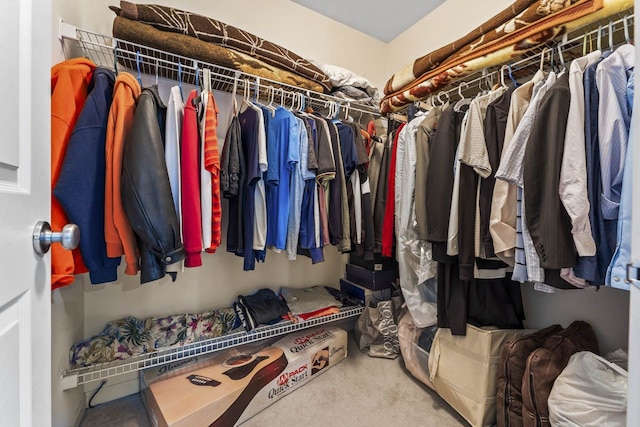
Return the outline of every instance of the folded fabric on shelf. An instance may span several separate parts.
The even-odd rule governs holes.
[[[534,49],[539,49],[558,36],[605,18],[630,9],[635,3],[631,0],[574,0],[570,2],[550,2],[546,0],[539,0],[511,20],[494,28],[492,36],[486,35],[461,48],[441,62],[428,66],[423,64],[430,55],[417,59],[413,64],[394,74],[385,87],[386,96],[381,103],[382,114],[400,110],[410,103],[424,98],[448,85],[485,68],[508,62]],[[525,25],[519,22],[522,17],[529,17],[524,21]],[[485,25],[496,22],[490,20]],[[541,15],[533,14],[539,10]]]
[[[289,85],[318,92],[323,92],[324,88],[318,83],[294,73],[271,65],[243,53],[194,38],[187,35],[163,31],[141,22],[118,16],[114,19],[112,33],[114,37],[123,41],[139,44],[178,55],[236,70]],[[141,65],[141,72],[153,75],[159,72],[162,77],[178,80],[177,72],[172,72],[165,67],[158,69],[144,61]],[[119,63],[130,69],[136,69],[135,57],[131,56],[118,55]],[[188,83],[194,83],[192,75],[190,74],[182,78]],[[125,43],[118,43],[116,48],[120,50],[127,50]],[[160,54],[157,59],[169,59]]]
[[[291,320],[306,320],[315,317],[324,316],[337,313],[342,305],[324,286],[312,286],[314,287],[301,289],[285,288],[280,289],[280,296],[286,301],[289,308],[289,314],[288,318]]]
[[[98,334],[72,346],[70,353],[70,362],[72,367],[85,366],[122,360],[138,355],[165,349],[187,345],[201,340],[219,337],[228,334],[232,330],[240,326],[240,322],[232,307],[195,314],[179,314],[163,317],[150,317],[142,319],[131,316],[107,323],[104,329]]]
[[[120,1],[120,8],[111,7],[118,15],[136,21],[148,24],[160,30],[174,34],[183,34],[211,44],[229,48],[251,56],[273,66],[290,71],[318,83],[328,91],[332,88],[329,79],[322,71],[305,59],[283,47],[238,28],[202,15],[169,7],[150,4],[136,4],[125,1]]]
[[[321,70],[328,76],[333,87],[332,95],[338,91],[359,100],[365,97],[371,98],[376,103],[371,105],[378,105],[380,98],[378,88],[371,84],[369,80],[345,68],[338,66],[329,64],[325,64],[312,60],[311,62]],[[366,95],[356,95],[353,90],[358,90]]]

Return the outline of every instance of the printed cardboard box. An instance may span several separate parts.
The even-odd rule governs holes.
[[[240,424],[307,382],[345,358],[347,354],[347,332],[336,327],[319,327],[290,334],[270,345],[249,345],[229,349],[203,361],[190,362],[183,366],[176,366],[170,373],[168,367],[161,373],[159,368],[142,372],[141,377],[144,398],[152,425],[166,427],[230,426]]]

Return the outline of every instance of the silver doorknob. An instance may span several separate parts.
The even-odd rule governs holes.
[[[74,224],[66,224],[61,232],[52,232],[49,222],[44,221],[40,221],[34,226],[33,237],[33,243],[34,251],[40,256],[42,256],[48,252],[52,243],[60,243],[64,249],[72,250],[78,247],[80,236],[80,231],[78,226]]]

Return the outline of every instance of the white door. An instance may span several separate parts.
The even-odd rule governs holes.
[[[49,256],[41,257],[35,254],[32,245],[32,234],[35,223],[40,220],[49,220],[50,212],[50,62],[51,6],[49,0],[3,0],[0,16],[0,312],[0,426],[51,426],[51,372],[50,263]]]
[[[629,339],[629,374],[628,411],[627,426],[640,426],[640,405],[637,404],[640,400],[640,282],[636,281],[631,285]],[[628,142],[633,145],[633,184],[632,225],[632,262],[634,266],[640,268],[640,148],[640,132],[635,132],[634,140]],[[633,119],[636,130],[640,129],[640,96],[634,95]],[[639,25],[635,25],[635,32],[634,39],[639,41],[640,31]],[[636,65],[640,64],[640,50],[636,43]],[[636,88],[640,82],[640,73],[634,73]],[[636,8],[634,22],[639,23],[640,13]]]

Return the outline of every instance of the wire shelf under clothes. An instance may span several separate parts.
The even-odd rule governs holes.
[[[80,385],[102,380],[129,373],[133,373],[145,369],[162,365],[171,362],[181,361],[198,355],[202,355],[244,344],[255,342],[284,335],[293,332],[333,322],[355,318],[363,312],[363,306],[342,308],[339,313],[296,323],[289,321],[283,321],[274,325],[258,327],[250,332],[238,332],[216,338],[210,339],[179,347],[157,351],[152,353],[132,357],[125,360],[66,370],[62,376],[62,385],[64,390],[75,388]]]
[[[189,84],[195,84],[203,79],[203,70],[208,68],[211,72],[210,84],[212,90],[230,93],[234,92],[234,88],[239,91],[250,90],[252,95],[264,100],[271,99],[279,105],[288,106],[302,105],[320,112],[330,111],[344,114],[369,115],[375,118],[380,115],[377,107],[301,88],[207,62],[200,61],[173,53],[89,31],[60,22],[60,35],[67,58],[81,55],[90,59],[99,66],[114,69],[127,69],[134,75],[139,72],[146,75],[165,78]]]

